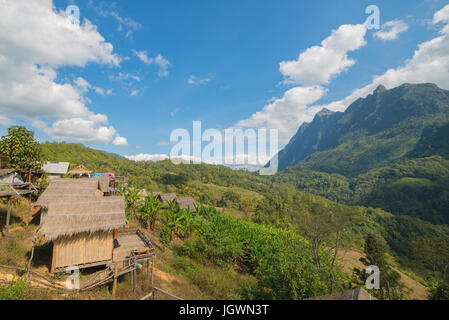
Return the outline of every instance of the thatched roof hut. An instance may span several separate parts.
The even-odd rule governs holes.
[[[194,210],[196,206],[195,200],[191,197],[187,197],[183,198],[178,198],[176,199],[179,204],[181,209],[186,210]]]
[[[53,180],[38,200],[37,205],[42,207],[41,224],[38,233],[48,241],[53,241],[53,249],[52,272],[63,269],[69,266],[77,266],[81,268],[106,264],[113,260],[113,232],[127,225],[125,210],[126,205],[123,197],[103,197],[104,193],[100,191],[102,187],[99,179],[58,179]]]
[[[82,176],[86,175],[90,176],[92,173],[92,171],[88,170],[85,166],[81,165],[68,172],[69,175],[78,176]]]
[[[123,197],[110,197],[92,201],[78,202],[70,202],[50,203],[41,219],[41,228],[38,232],[42,235],[49,241],[53,241],[61,237],[70,237],[82,233],[94,233],[99,231],[106,232],[121,228],[126,225],[125,204]]]
[[[162,193],[158,195],[162,203],[167,203],[173,201],[177,198],[177,195],[173,193],[164,194]]]
[[[53,202],[69,202],[97,200],[104,195],[99,189],[99,183],[97,179],[54,179],[40,197],[36,203],[36,206],[46,207],[49,204]]]

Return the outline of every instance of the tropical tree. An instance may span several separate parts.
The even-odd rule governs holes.
[[[169,229],[169,236],[170,240],[173,240],[175,234],[176,235],[180,235],[184,229],[185,225],[184,221],[185,219],[185,215],[184,210],[181,210],[179,204],[176,200],[170,201],[168,202],[169,208],[165,213],[166,220],[168,229]]]
[[[154,195],[150,191],[150,194],[144,200],[141,204],[140,207],[140,215],[143,221],[147,228],[153,230],[157,217],[158,213],[163,209],[163,204],[159,201],[158,197]]]
[[[134,217],[136,214],[139,204],[140,203],[143,196],[139,194],[141,190],[139,190],[136,188],[124,188],[121,192],[121,194],[125,199],[127,206],[127,212],[130,217]]]
[[[7,160],[10,166],[19,170],[28,175],[28,180],[31,180],[31,171],[40,169],[44,161],[44,158],[40,144],[34,139],[34,133],[21,126],[13,126],[8,129],[8,135],[2,137],[0,141],[0,152]]]

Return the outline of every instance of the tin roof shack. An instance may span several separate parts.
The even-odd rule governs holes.
[[[126,226],[125,201],[123,197],[104,197],[99,188],[99,179],[60,179],[52,181],[47,189],[39,199],[37,205],[42,206],[41,225],[38,233],[44,237],[47,242],[53,242],[53,248],[51,272],[55,272],[66,268],[75,266],[81,269],[101,265],[107,265],[112,262],[114,246],[114,231]]]
[[[14,169],[0,169],[0,187],[2,186],[6,186],[13,185],[16,172],[16,170]]]
[[[42,169],[48,176],[50,180],[61,178],[65,175],[67,174],[70,163],[66,162],[47,162],[43,165]]]

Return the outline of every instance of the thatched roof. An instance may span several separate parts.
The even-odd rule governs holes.
[[[49,242],[61,237],[67,237],[82,233],[92,233],[100,231],[110,231],[126,226],[125,201],[123,197],[109,197],[93,201],[57,203],[53,202],[49,204],[46,211],[41,220],[41,226],[39,233],[45,237]]]
[[[85,166],[81,165],[77,167],[69,172],[68,174],[73,175],[88,175],[92,174],[92,171],[88,170]]]
[[[106,178],[99,178],[98,181],[99,185],[99,189],[104,193],[109,193],[110,191],[110,178],[108,177],[104,177]]]
[[[179,204],[181,209],[188,210],[194,210],[196,205],[195,200],[191,197],[188,197],[184,198],[178,198],[176,199]]]
[[[163,203],[167,203],[172,201],[176,199],[177,198],[176,194],[172,193],[167,193],[169,194],[159,194],[159,196],[161,200]]]
[[[45,207],[54,202],[65,202],[88,201],[96,200],[104,194],[98,190],[99,186],[98,179],[56,179],[51,181],[47,188],[39,198],[35,205]]]
[[[49,174],[55,174],[62,175],[66,174],[70,165],[70,163],[66,162],[46,162],[43,166],[43,171]]]
[[[16,172],[16,169],[0,169],[0,177],[2,177],[13,173]]]
[[[335,294],[318,297],[307,299],[308,300],[377,300],[376,298],[370,295],[367,291],[362,288],[358,288],[356,289],[347,291]]]

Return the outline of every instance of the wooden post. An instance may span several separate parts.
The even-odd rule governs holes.
[[[115,266],[114,277],[112,293],[112,299],[115,300],[116,289],[117,285],[117,279],[118,269],[118,265],[116,262]]]
[[[10,220],[11,214],[11,197],[8,197],[8,206],[7,210],[6,225],[5,235],[7,238],[9,231]]]
[[[146,276],[148,279],[149,273],[150,259],[147,259],[146,262]]]
[[[29,179],[28,177],[29,189],[30,192],[29,197],[28,211],[27,220],[27,226],[29,225],[31,212],[31,168],[29,171]]]
[[[152,259],[151,277],[151,286],[153,290],[154,288],[154,266],[155,262],[154,261],[154,256]]]
[[[133,291],[136,292],[137,286],[137,272],[136,267],[133,271]]]
[[[30,221],[31,211],[31,192],[29,195],[28,204],[28,208],[27,223],[26,223],[28,227]],[[30,187],[31,189],[31,186]]]

